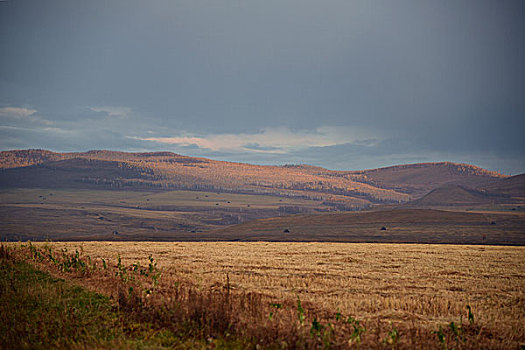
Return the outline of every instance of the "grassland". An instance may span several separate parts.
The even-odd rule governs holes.
[[[385,210],[337,213],[327,213],[319,215],[297,215],[260,219],[241,224],[219,229],[208,234],[211,237],[215,236],[227,240],[258,241],[307,241],[369,243],[411,243],[486,244],[525,245],[525,212],[493,212],[483,211],[475,212],[423,209],[394,208]]]
[[[264,195],[255,195],[197,191],[138,191],[85,190],[81,189],[10,189],[0,191],[1,200],[6,203],[59,205],[72,206],[70,205],[113,206],[141,209],[160,210],[166,207],[191,208],[215,208],[217,204],[232,208],[276,209],[280,206],[287,205],[301,205],[311,207],[320,207],[319,201],[286,198]]]
[[[430,245],[305,243],[181,242],[177,243],[143,242],[56,242],[49,245],[56,251],[66,248],[71,252],[78,249],[82,256],[90,256],[90,261],[106,261],[113,269],[117,264],[117,256],[121,257],[120,265],[132,267],[135,262],[147,267],[149,255],[154,257],[162,274],[158,289],[162,300],[182,300],[195,302],[191,295],[202,295],[200,301],[212,310],[233,317],[237,328],[228,328],[230,333],[251,330],[251,336],[269,333],[278,341],[287,336],[311,335],[317,340],[302,344],[313,348],[323,344],[319,330],[332,326],[341,327],[332,343],[336,348],[355,347],[361,344],[362,348],[418,348],[507,349],[518,348],[525,343],[525,247]],[[118,292],[113,283],[81,274],[61,274],[65,278],[118,299]],[[338,313],[349,316],[367,330],[360,333],[360,344],[352,337],[355,323],[340,326],[336,321]],[[304,310],[304,333],[297,324],[298,297]],[[229,312],[217,310],[218,301],[224,301],[225,295],[229,298]],[[193,292],[181,293],[181,285],[191,285]],[[471,307],[475,321],[470,322],[467,305]],[[296,325],[292,333],[290,323]]]
[[[0,191],[0,237],[2,241],[34,240],[111,240],[116,241],[131,240],[196,241],[225,240],[234,241],[322,241],[345,242],[423,243],[488,244],[525,245],[525,212],[518,210],[476,212],[441,210],[427,210],[400,207],[374,211],[326,213],[330,208],[319,201],[296,198],[286,198],[264,195],[254,195],[191,191],[126,191],[71,189],[10,189]]]
[[[171,240],[178,239],[199,239],[198,232],[213,230],[225,225],[240,223],[248,220],[281,215],[296,212],[306,212],[325,211],[329,208],[319,201],[294,198],[286,198],[264,195],[252,195],[194,191],[127,191],[68,189],[0,189],[0,237],[4,240],[77,240],[100,239],[112,240],[141,239]]]

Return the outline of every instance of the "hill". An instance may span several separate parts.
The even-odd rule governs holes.
[[[489,183],[482,185],[477,188],[470,188],[462,185],[452,184],[445,185],[432,190],[428,193],[420,198],[405,203],[402,207],[427,208],[441,208],[445,207],[450,208],[471,208],[499,210],[519,210],[525,203],[525,174],[521,175],[493,180]]]
[[[202,158],[188,157],[169,152],[133,153],[106,151],[94,151],[75,153],[57,153],[41,150],[0,151],[0,187],[49,187],[119,189],[197,190],[269,195],[319,200],[335,209],[344,210],[364,208],[376,204],[403,203],[420,196],[444,184],[479,185],[491,184],[505,177],[501,174],[492,172],[470,165],[450,163],[431,163],[407,165],[354,172],[344,171],[333,171],[317,167],[303,165],[283,166],[265,166],[219,161]]]
[[[106,151],[93,151],[77,153],[56,153],[42,150],[0,151],[0,238],[9,240],[32,239],[76,240],[81,239],[122,240],[244,240],[373,242],[501,244],[524,244],[522,209],[525,175],[508,177],[470,165],[450,163],[434,163],[414,164],[360,171],[334,171],[307,165],[264,166],[189,157],[169,152],[133,153]],[[449,212],[431,208],[492,210],[483,213]],[[349,212],[347,211],[372,207],[373,211]],[[346,211],[340,215],[332,211]]]
[[[473,165],[448,162],[442,162],[438,163],[425,163],[401,165],[383,168],[351,172],[353,181],[360,181],[375,186],[394,190],[409,194],[416,198],[421,196],[427,193],[431,190],[446,185],[459,185],[474,188],[493,183],[505,178],[506,176],[496,172],[486,170]]]
[[[525,197],[525,174],[520,174],[522,175],[518,175],[502,179],[493,183],[487,185],[482,188],[488,192],[502,194],[513,197]]]
[[[101,186],[117,187],[124,182],[117,179],[138,179],[146,177],[147,173],[142,172],[137,168],[115,161],[109,161],[85,158],[74,158],[70,159],[49,161],[23,167],[18,167],[3,169],[0,172],[0,187],[16,187],[23,188],[27,187],[54,188],[75,188],[80,187],[87,188]]]
[[[445,185],[431,191],[422,197],[406,204],[413,206],[420,207],[453,206],[471,206],[482,205],[499,202],[507,198],[506,196],[499,194],[490,194],[485,191],[474,190],[460,185]]]

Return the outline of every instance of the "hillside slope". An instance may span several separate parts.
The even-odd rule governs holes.
[[[51,161],[29,166],[14,168],[9,168],[0,170],[0,187],[33,187],[52,188],[85,187],[96,187],[97,185],[116,186],[124,179],[130,180],[134,179],[139,180],[147,176],[147,173],[143,172],[138,169],[116,161],[109,161],[93,159],[79,158],[72,158],[63,160]]]
[[[449,183],[473,185],[490,184],[505,177],[502,175],[469,165],[449,163],[435,163],[415,164],[356,172],[334,171],[306,165],[290,166],[265,166],[219,161],[202,158],[188,157],[169,152],[133,153],[106,151],[94,151],[75,153],[57,153],[41,150],[0,151],[0,187],[36,187],[57,186],[79,188],[118,188],[181,189],[232,192],[295,197],[320,200],[335,208],[344,210],[363,208],[374,204],[403,203],[423,195],[437,187]]]
[[[435,189],[424,196],[408,203],[409,205],[423,207],[448,206],[483,205],[502,201],[508,197],[498,194],[490,194],[485,191],[480,191],[461,186],[462,185],[446,185]]]
[[[502,179],[499,181],[483,186],[483,189],[491,193],[496,193],[503,194],[514,197],[525,197],[525,174],[522,174]]]
[[[392,189],[398,191],[410,194],[414,197],[419,197],[427,193],[431,190],[449,184],[458,185],[475,188],[495,182],[506,177],[506,176],[496,172],[489,171],[473,165],[447,162],[439,163],[426,163],[401,165],[383,168],[360,171],[350,173],[354,181],[359,181],[384,188]]]

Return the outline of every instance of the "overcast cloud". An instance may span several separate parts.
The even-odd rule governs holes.
[[[129,151],[168,150],[188,155],[264,164],[305,163],[336,169],[360,169],[423,161],[459,161],[513,174],[525,172],[525,4],[522,0],[368,1],[297,1],[93,0],[87,1],[51,0],[11,0],[0,3],[0,149],[45,148],[57,151],[80,151],[90,149],[111,149]]]

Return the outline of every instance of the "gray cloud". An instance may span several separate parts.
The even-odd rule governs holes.
[[[163,149],[251,162],[306,162],[334,168],[365,168],[419,160],[453,160],[488,165],[491,169],[524,172],[525,132],[525,3],[521,0],[497,1],[376,1],[356,0],[239,2],[233,0],[217,1],[118,0],[112,1],[23,0],[3,2],[0,18],[0,125],[23,129],[3,129],[2,148],[45,147],[58,150],[79,148]],[[291,135],[311,135],[312,142],[292,147],[259,140],[242,140],[265,130],[288,130]],[[186,143],[158,143],[152,139],[186,137],[217,141],[218,135],[229,135],[240,142],[236,147],[205,149]],[[317,143],[319,129],[328,126],[342,129],[342,133],[358,130],[362,135],[350,134],[331,143]],[[71,132],[56,136],[49,127]]]

